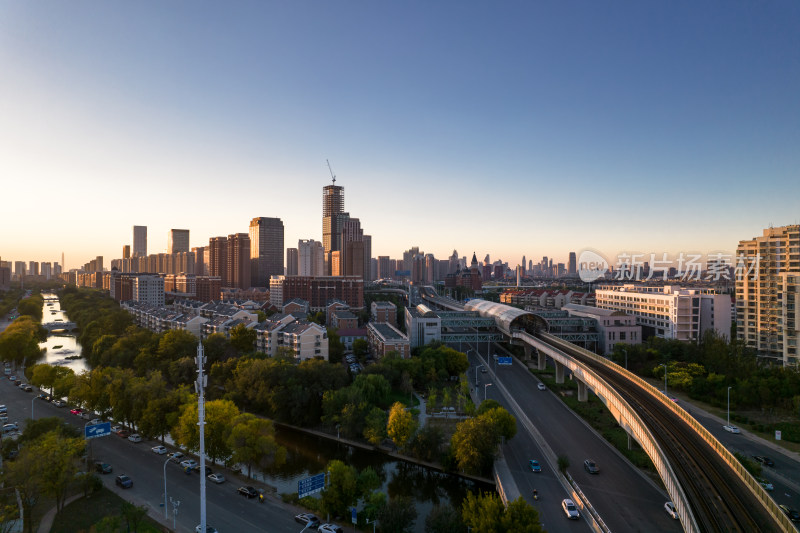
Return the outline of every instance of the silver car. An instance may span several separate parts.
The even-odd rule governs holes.
[[[577,520],[579,517],[579,513],[574,503],[571,499],[564,499],[562,502],[562,508],[565,514],[569,519],[573,520]]]

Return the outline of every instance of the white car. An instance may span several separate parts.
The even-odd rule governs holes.
[[[102,420],[98,418],[93,418],[89,423],[89,425],[94,425],[101,424],[102,422]]]
[[[218,530],[209,525],[206,525],[206,533],[218,533]],[[202,529],[201,524],[198,524],[195,529],[195,533],[202,533]]]
[[[673,502],[669,501],[664,504],[664,508],[668,515],[674,519],[678,519],[679,518]]]
[[[323,533],[344,533],[344,530],[340,527],[334,524],[330,524],[326,523],[319,526],[317,531]]]
[[[161,455],[166,454],[167,450],[165,446],[161,445],[159,445],[151,448],[152,451],[157,454]]]
[[[729,432],[734,434],[738,434],[742,432],[740,430],[737,426],[731,425],[726,425],[722,428]]]
[[[537,385],[537,389],[540,391],[544,391],[546,390],[546,386],[542,383],[538,383]]]
[[[52,402],[55,407],[62,408],[66,406],[67,405],[66,401],[65,401],[61,399],[57,399]]]
[[[213,473],[209,475],[208,474],[207,479],[215,483],[219,484],[223,483],[227,479],[221,474]]]
[[[137,443],[142,441],[142,437],[137,433],[133,433],[135,434],[131,434],[128,438],[128,440],[132,442]]]
[[[174,452],[169,454],[170,459],[174,462],[178,463],[183,460],[184,455],[183,453],[178,451],[179,452]]]
[[[579,517],[579,513],[574,503],[571,499],[564,499],[562,502],[562,508],[568,518],[576,521]]]
[[[197,468],[198,464],[195,460],[191,459],[190,459],[185,460],[180,462],[180,466],[185,469],[192,469]]]

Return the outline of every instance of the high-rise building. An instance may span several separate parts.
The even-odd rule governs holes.
[[[569,252],[568,271],[568,275],[572,276],[577,274],[577,267],[576,252]]]
[[[245,233],[236,233],[228,236],[227,243],[227,275],[229,282],[228,287],[247,289],[251,287],[251,280],[252,276],[251,265],[251,243],[249,235]]]
[[[14,264],[14,274],[18,279],[24,277],[26,274],[26,269],[25,262],[23,261],[15,261]]]
[[[324,249],[322,243],[314,240],[298,240],[298,271],[296,275],[317,277],[325,275],[324,264]]]
[[[323,187],[323,244],[325,253],[327,254],[332,251],[340,250],[341,226],[345,219],[344,214],[344,188],[340,186],[335,186],[335,177],[332,184],[327,186]]]
[[[41,263],[41,275],[47,279],[51,279],[52,275],[52,266],[50,262],[45,262]]]
[[[390,279],[394,276],[394,271],[391,265],[391,260],[389,256],[378,256],[378,270],[377,275],[378,279]]]
[[[147,256],[147,226],[137,226],[133,225],[133,256]]]
[[[168,246],[167,253],[171,254],[190,251],[190,230],[186,229],[170,229],[168,236]]]
[[[299,269],[299,252],[298,248],[286,248],[286,266],[285,275],[288,276],[298,275]]]
[[[214,237],[209,240],[209,260],[208,264],[209,276],[214,277],[219,277],[221,282],[221,286],[226,287],[230,287],[230,282],[228,277],[227,260],[227,250],[228,246],[226,237]]]
[[[737,249],[735,289],[737,337],[758,351],[760,355],[780,359],[784,365],[796,366],[798,362],[798,340],[800,329],[797,317],[798,292],[800,277],[800,224],[765,229],[762,236],[746,241],[740,241]]]
[[[39,263],[35,261],[29,261],[28,275],[34,276],[38,276],[39,274]]]
[[[131,256],[131,246],[129,245],[124,245],[123,248],[122,255],[122,259],[129,259]]]
[[[249,228],[251,263],[251,286],[268,287],[271,275],[282,275],[284,271],[284,226],[281,218],[258,217],[251,220]]]
[[[208,276],[207,248],[208,247],[194,247],[190,249],[194,256],[194,260],[195,264],[194,271],[195,275],[200,276]]]

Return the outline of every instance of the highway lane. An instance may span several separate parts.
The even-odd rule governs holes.
[[[556,454],[568,456],[571,465],[568,470],[612,531],[675,532],[683,530],[678,521],[673,520],[664,512],[663,505],[668,498],[665,492],[647,479],[604,440],[595,433],[550,391],[538,391],[536,387],[538,381],[516,358],[513,367],[497,367],[496,374]],[[597,462],[601,470],[599,475],[589,475],[583,468],[582,463],[587,457]],[[496,373],[492,366],[484,381]],[[475,365],[474,351],[471,355],[471,363]],[[554,469],[557,465],[547,465],[547,468]],[[488,387],[488,392],[497,387]],[[482,361],[486,363],[485,355]]]
[[[92,461],[104,461],[112,465],[114,472],[102,476],[105,486],[138,505],[145,505],[151,510],[150,514],[171,527],[173,522],[172,507],[169,503],[169,520],[164,520],[163,498],[164,489],[163,466],[167,456],[155,454],[151,449],[155,442],[132,443],[115,435],[91,440]],[[294,533],[300,529],[292,517],[300,511],[274,498],[268,497],[262,505],[255,499],[247,499],[236,492],[237,486],[250,484],[258,488],[258,484],[246,481],[218,467],[213,470],[225,473],[228,481],[220,485],[207,483],[207,523],[218,529],[221,533],[236,532],[263,532]],[[169,463],[166,467],[168,496],[180,501],[177,518],[177,531],[191,533],[200,520],[199,499],[199,473],[185,474],[177,464]],[[70,413],[68,408],[57,408],[51,404],[34,398],[36,393],[27,393],[14,386],[6,379],[0,379],[0,403],[8,406],[9,421],[18,421],[21,425],[30,415],[32,399],[35,417],[57,416],[82,429],[86,421]],[[126,473],[133,481],[132,489],[122,489],[115,486],[114,479],[120,473]]]

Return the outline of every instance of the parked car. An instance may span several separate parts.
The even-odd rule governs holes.
[[[100,424],[103,422],[102,420],[98,418],[93,418],[89,423],[89,425],[95,425]]]
[[[22,389],[26,392],[32,392],[33,390],[32,386],[28,384],[23,384],[19,387]]]
[[[129,431],[125,429],[121,429],[116,433],[119,437],[124,438],[129,438],[131,435]]]
[[[115,425],[110,427],[111,432],[117,434],[122,428],[122,427],[118,425]]]
[[[579,519],[579,513],[574,503],[571,499],[564,499],[562,502],[562,508],[567,518],[575,520]]]
[[[168,455],[173,462],[180,463],[183,459],[184,455],[182,452],[178,451],[177,452],[173,452]]]
[[[7,413],[0,413],[0,422],[4,422],[2,423],[8,422],[8,418]]]
[[[769,457],[763,456],[753,456],[754,459],[759,462],[767,466],[774,467],[774,463]]]
[[[786,515],[792,522],[800,522],[800,513],[794,509],[791,508],[783,504],[780,504],[779,507]]]
[[[17,381],[17,377],[15,375],[11,375],[10,377],[9,375],[9,380],[13,382]]]
[[[247,497],[248,499],[252,498],[257,497],[259,493],[254,487],[250,486],[242,486],[237,489],[237,492],[242,495]]]
[[[217,529],[207,524],[206,529],[206,533],[218,533]],[[201,524],[198,524],[195,529],[195,533],[202,533],[202,529]]]
[[[131,479],[127,475],[121,474],[115,478],[115,484],[123,488],[131,488],[133,484]]]
[[[180,465],[182,468],[191,470],[197,467],[199,465],[198,464],[195,460],[191,459],[187,459],[187,460],[182,461],[181,460]]]
[[[159,445],[151,448],[152,451],[157,454],[161,455],[166,454],[167,450],[165,446],[161,445]]]
[[[482,374],[483,373],[488,373],[488,371],[486,367],[485,366],[481,366],[480,370]]]
[[[48,396],[46,393],[41,392],[35,397],[38,399],[44,400],[49,397]]]
[[[70,410],[70,413],[76,415],[81,415],[83,412],[84,411],[80,408],[74,408]]]
[[[137,443],[142,441],[142,438],[139,434],[135,433],[127,437],[130,442]]]
[[[111,465],[107,463],[99,462],[95,462],[95,468],[98,473],[104,474],[108,474],[113,472],[113,469]]]
[[[529,460],[529,465],[531,469],[532,472],[539,473],[541,472],[541,467],[538,461],[531,459],[533,460]]]
[[[304,525],[308,525],[308,527],[315,528],[319,526],[319,520],[314,514],[310,513],[302,513],[295,516],[295,521],[299,523]]]
[[[723,428],[724,430],[734,434],[738,434],[742,432],[741,431],[737,426],[731,425],[724,425]]]
[[[4,434],[16,431],[19,431],[18,424],[15,422],[11,422],[13,423],[9,423],[3,424],[2,430]]]
[[[588,459],[584,461],[584,467],[586,471],[590,474],[598,474],[599,472],[599,468],[595,462],[589,459]]]
[[[207,476],[207,479],[215,483],[220,484],[224,482],[225,482],[226,478],[221,474],[216,473],[212,473]]]
[[[66,406],[67,405],[66,401],[65,401],[61,399],[57,399],[53,401],[53,405],[59,408],[62,408]]]
[[[678,519],[679,518],[673,502],[669,501],[664,504],[664,508],[668,515],[674,519]]]
[[[5,405],[0,405],[0,413],[6,413],[7,411],[7,406]]]
[[[537,385],[537,389],[540,391],[544,391],[546,390],[546,386],[542,383],[538,383]]]
[[[762,478],[756,478],[758,482],[765,490],[769,491],[773,491],[775,489],[774,488],[773,484]]]
[[[316,530],[321,533],[344,533],[344,530],[340,527],[334,524],[327,523],[320,525]]]

